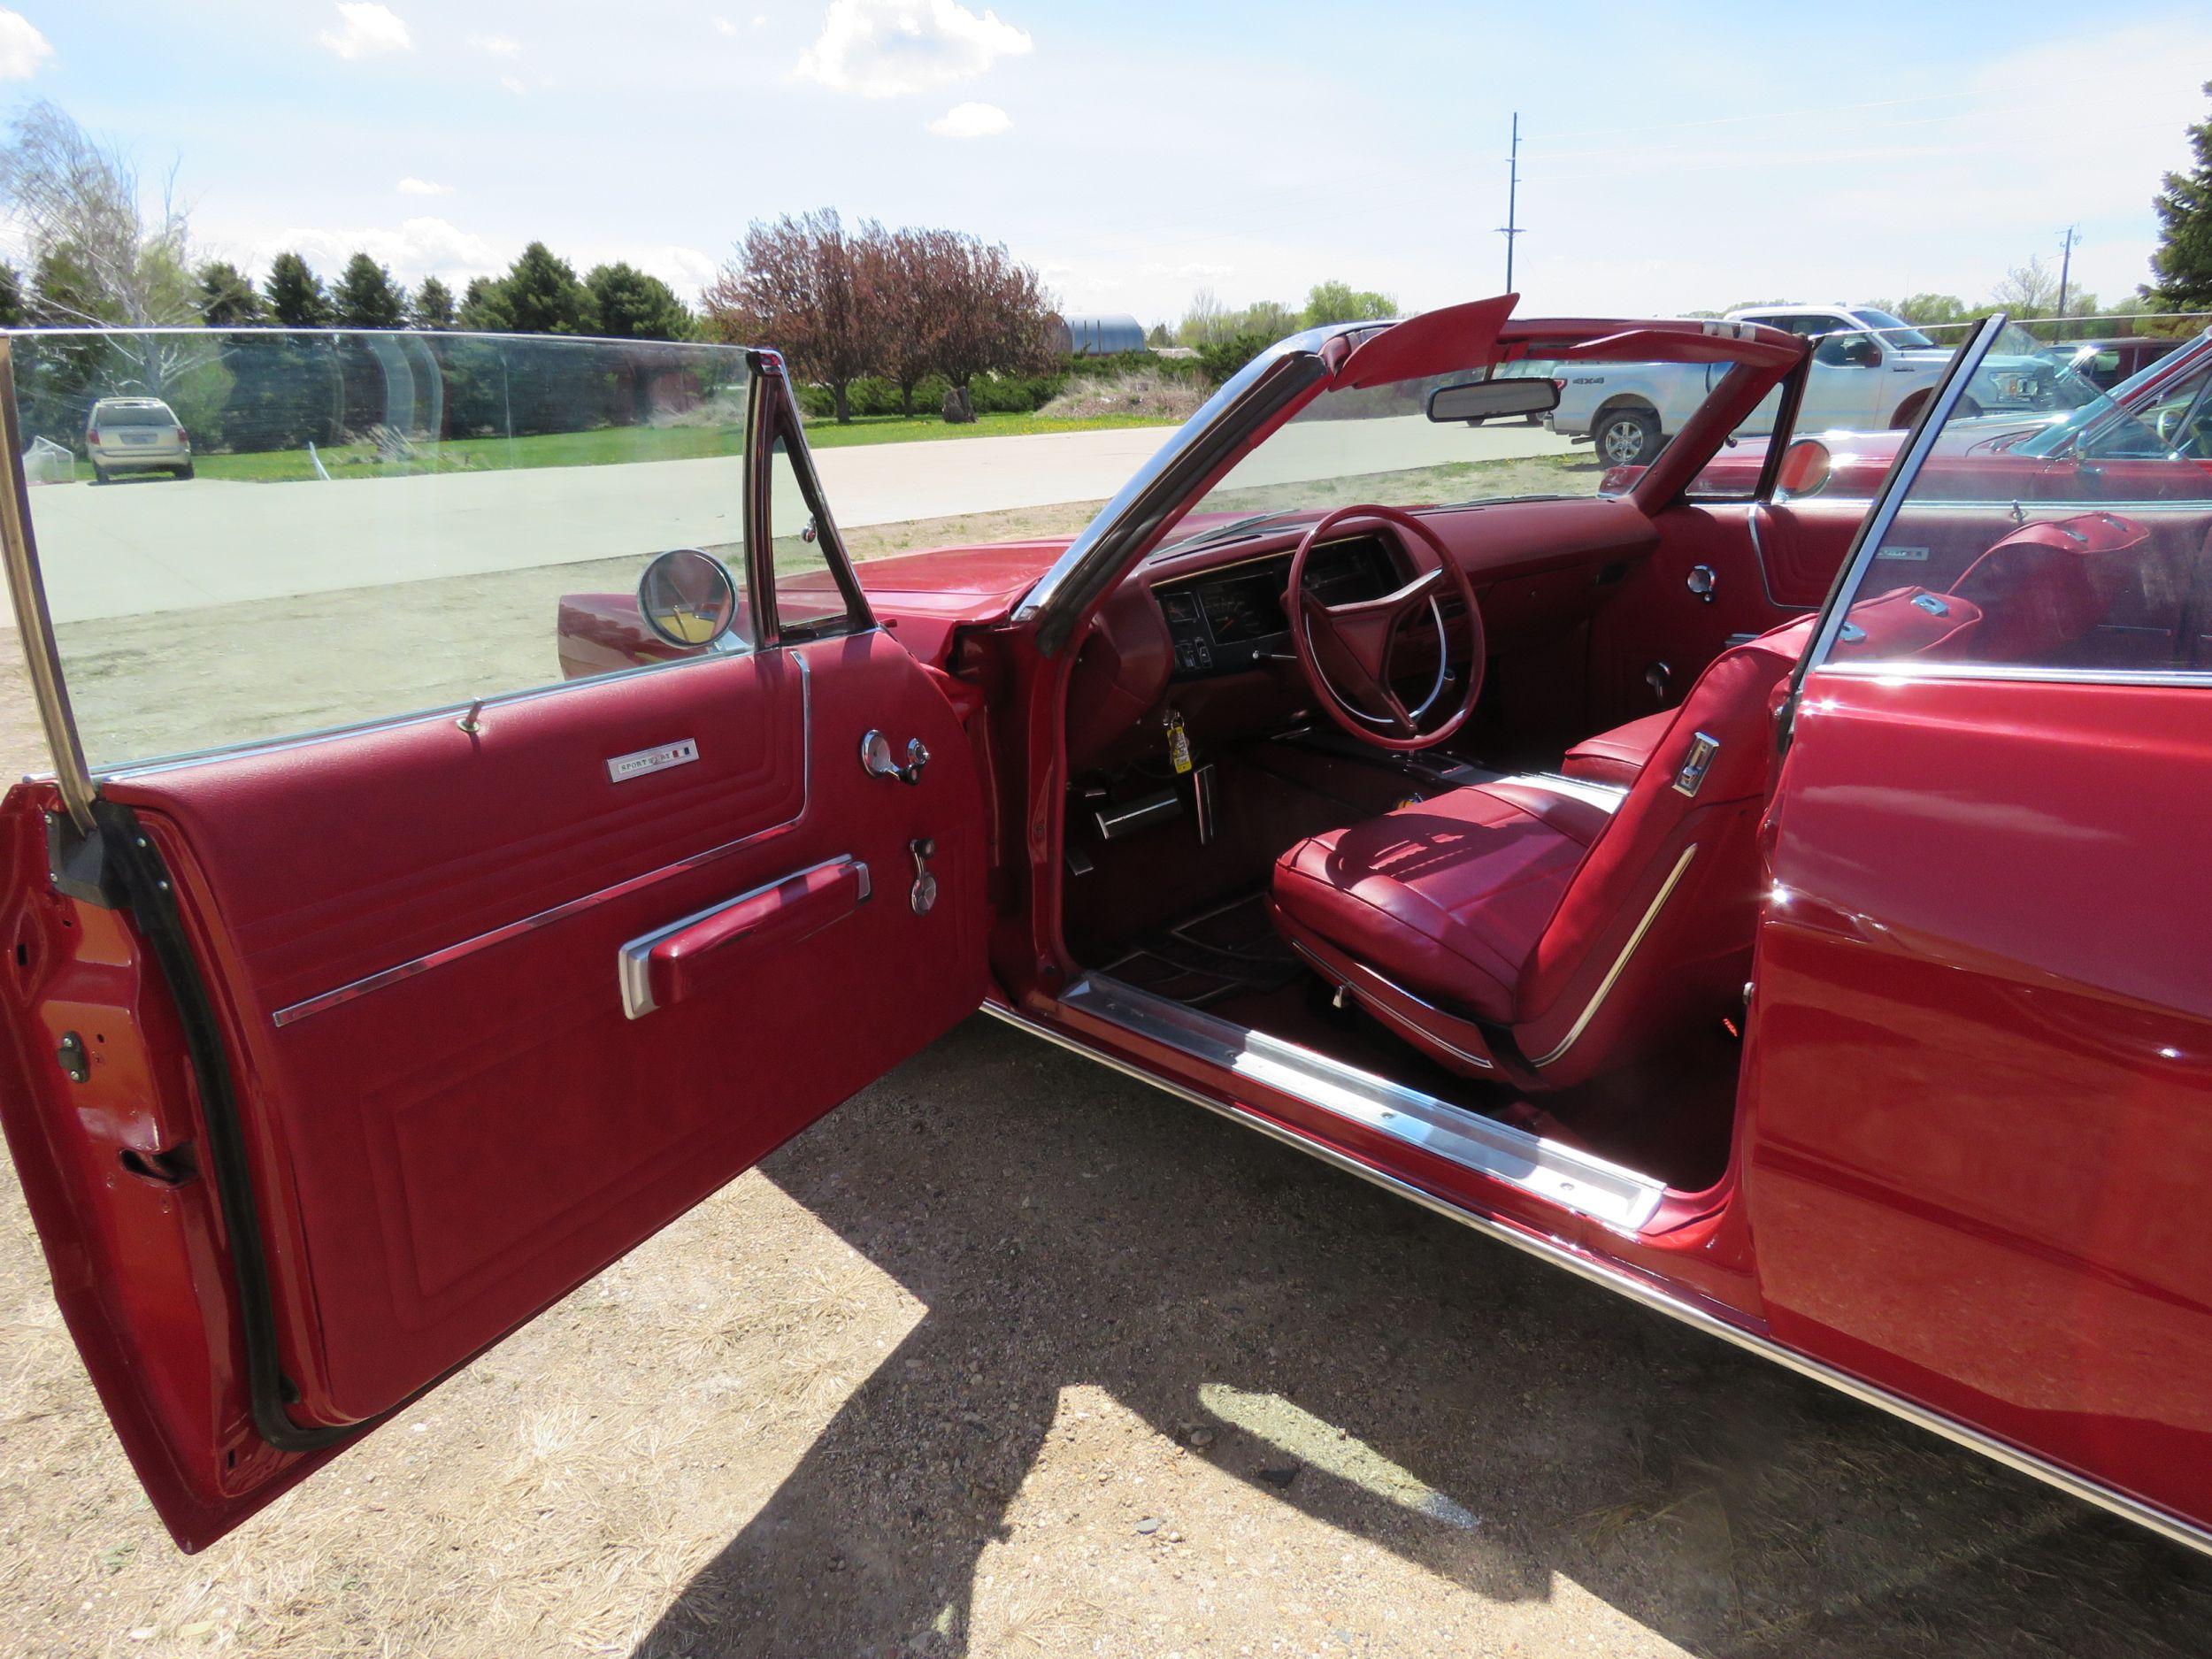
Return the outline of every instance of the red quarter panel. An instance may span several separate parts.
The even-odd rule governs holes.
[[[1759,947],[1747,1186],[1764,1300],[1778,1339],[2202,1525],[2212,1520],[2212,1231],[2203,1224],[2207,1171],[2212,1169],[2212,978],[2206,973],[2206,917],[2212,910],[2203,826],[2212,817],[2211,695],[2198,687],[1878,678],[1817,672],[1809,678],[1775,804],[1774,882]]]

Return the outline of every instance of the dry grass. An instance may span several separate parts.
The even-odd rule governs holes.
[[[1079,378],[1040,409],[1040,415],[1055,419],[1082,419],[1114,415],[1153,417],[1164,422],[1180,423],[1194,414],[1210,393],[1206,386],[1190,378],[1168,376],[1152,370],[1133,370],[1106,379]]]

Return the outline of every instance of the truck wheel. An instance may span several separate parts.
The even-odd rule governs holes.
[[[174,470],[174,476],[180,480],[188,480],[196,478],[195,464],[188,463]]]
[[[1662,445],[1662,430],[1655,414],[1647,410],[1631,407],[1608,411],[1599,418],[1592,431],[1594,448],[1609,467],[1647,464]]]
[[[111,483],[111,476],[104,469],[94,465],[92,483],[96,486],[104,486]]]

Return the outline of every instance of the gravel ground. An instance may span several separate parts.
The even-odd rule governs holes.
[[[23,1654],[1148,1655],[2199,1655],[2212,1650],[2212,1563],[1103,1069],[979,1018],[871,1089],[204,1556],[176,1556],[137,1494],[59,1327],[17,1194],[0,1214],[0,1648]]]

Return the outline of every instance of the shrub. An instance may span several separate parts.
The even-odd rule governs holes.
[[[1263,333],[1238,333],[1222,341],[1199,346],[1197,363],[1211,385],[1220,386],[1274,342],[1276,336]]]

